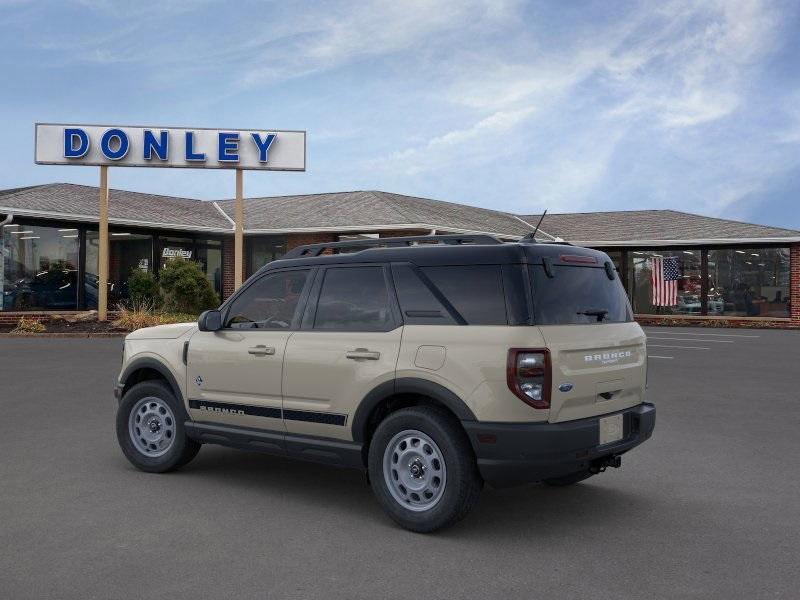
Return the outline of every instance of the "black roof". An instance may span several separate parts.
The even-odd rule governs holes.
[[[548,258],[555,264],[594,266],[601,267],[610,259],[603,251],[563,244],[550,244],[530,242],[505,242],[486,236],[472,236],[478,240],[470,243],[450,243],[442,239],[452,239],[460,236],[426,236],[409,238],[390,238],[375,240],[371,245],[365,240],[358,244],[364,248],[351,252],[317,254],[317,250],[327,247],[334,251],[353,248],[353,244],[345,243],[322,244],[298,247],[281,259],[273,261],[262,267],[261,271],[298,266],[314,266],[338,264],[361,264],[399,262],[406,262],[421,266],[483,265],[494,264],[541,264],[544,258]],[[405,240],[439,242],[414,245],[399,245]],[[304,249],[314,250],[310,255],[303,256]],[[395,243],[391,245],[380,244],[388,241]]]

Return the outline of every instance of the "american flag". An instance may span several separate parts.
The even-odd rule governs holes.
[[[651,272],[652,306],[673,306],[677,305],[677,287],[679,276],[678,261],[676,257],[651,257]]]

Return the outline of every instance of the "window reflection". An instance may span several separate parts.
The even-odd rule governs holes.
[[[629,263],[631,267],[634,312],[640,314],[673,314],[700,315],[702,306],[701,300],[702,290],[701,250],[661,250],[655,251],[639,250],[629,252]]]
[[[789,298],[790,257],[789,248],[729,248],[709,250],[708,261],[709,292],[708,313],[713,314],[733,316],[790,318]]]
[[[151,235],[125,231],[112,230],[109,234],[109,255],[108,300],[109,307],[115,307],[129,298],[128,280],[134,270],[138,270],[153,273],[153,240]],[[91,230],[86,232],[85,274],[84,289],[86,307],[97,308],[98,292],[99,231]]]
[[[2,296],[2,310],[73,310],[77,308],[78,294],[77,290],[79,239],[77,229],[10,224],[2,227],[2,260],[0,264],[0,292]]]

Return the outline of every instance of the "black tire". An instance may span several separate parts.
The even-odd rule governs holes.
[[[581,471],[560,477],[546,479],[542,481],[549,486],[558,487],[562,487],[572,485],[595,475],[587,470],[585,471]]]
[[[167,384],[156,380],[147,380],[134,385],[124,395],[117,410],[116,427],[118,442],[127,459],[140,470],[153,473],[161,473],[176,470],[190,462],[198,453],[201,444],[187,437],[184,424],[188,417],[184,406],[175,396]],[[131,412],[139,401],[148,397],[157,398],[167,404],[175,417],[174,434],[171,445],[166,453],[156,457],[148,456],[135,447],[129,431],[129,420]]]
[[[369,477],[372,489],[379,502],[391,518],[405,529],[421,533],[431,532],[451,525],[464,518],[477,503],[483,484],[469,440],[457,421],[449,414],[436,408],[424,406],[405,408],[392,413],[379,424],[370,443],[368,461]],[[395,499],[389,489],[383,473],[383,460],[387,446],[395,435],[406,430],[417,430],[430,437],[441,451],[446,467],[446,482],[440,499],[429,509],[417,512],[408,509]]]

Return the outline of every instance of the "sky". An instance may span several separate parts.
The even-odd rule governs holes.
[[[634,1],[394,0],[386,2],[220,2],[181,0],[114,2],[109,0],[53,1],[0,0],[0,189],[60,181],[97,185],[98,169],[33,164],[33,123],[55,122],[255,129],[300,129],[308,131],[308,170],[304,173],[245,172],[246,197],[373,189],[445,200],[523,214],[664,208],[800,229],[800,2],[764,0]],[[216,170],[110,169],[110,185],[114,188],[207,199],[229,198],[234,194],[234,173]]]

